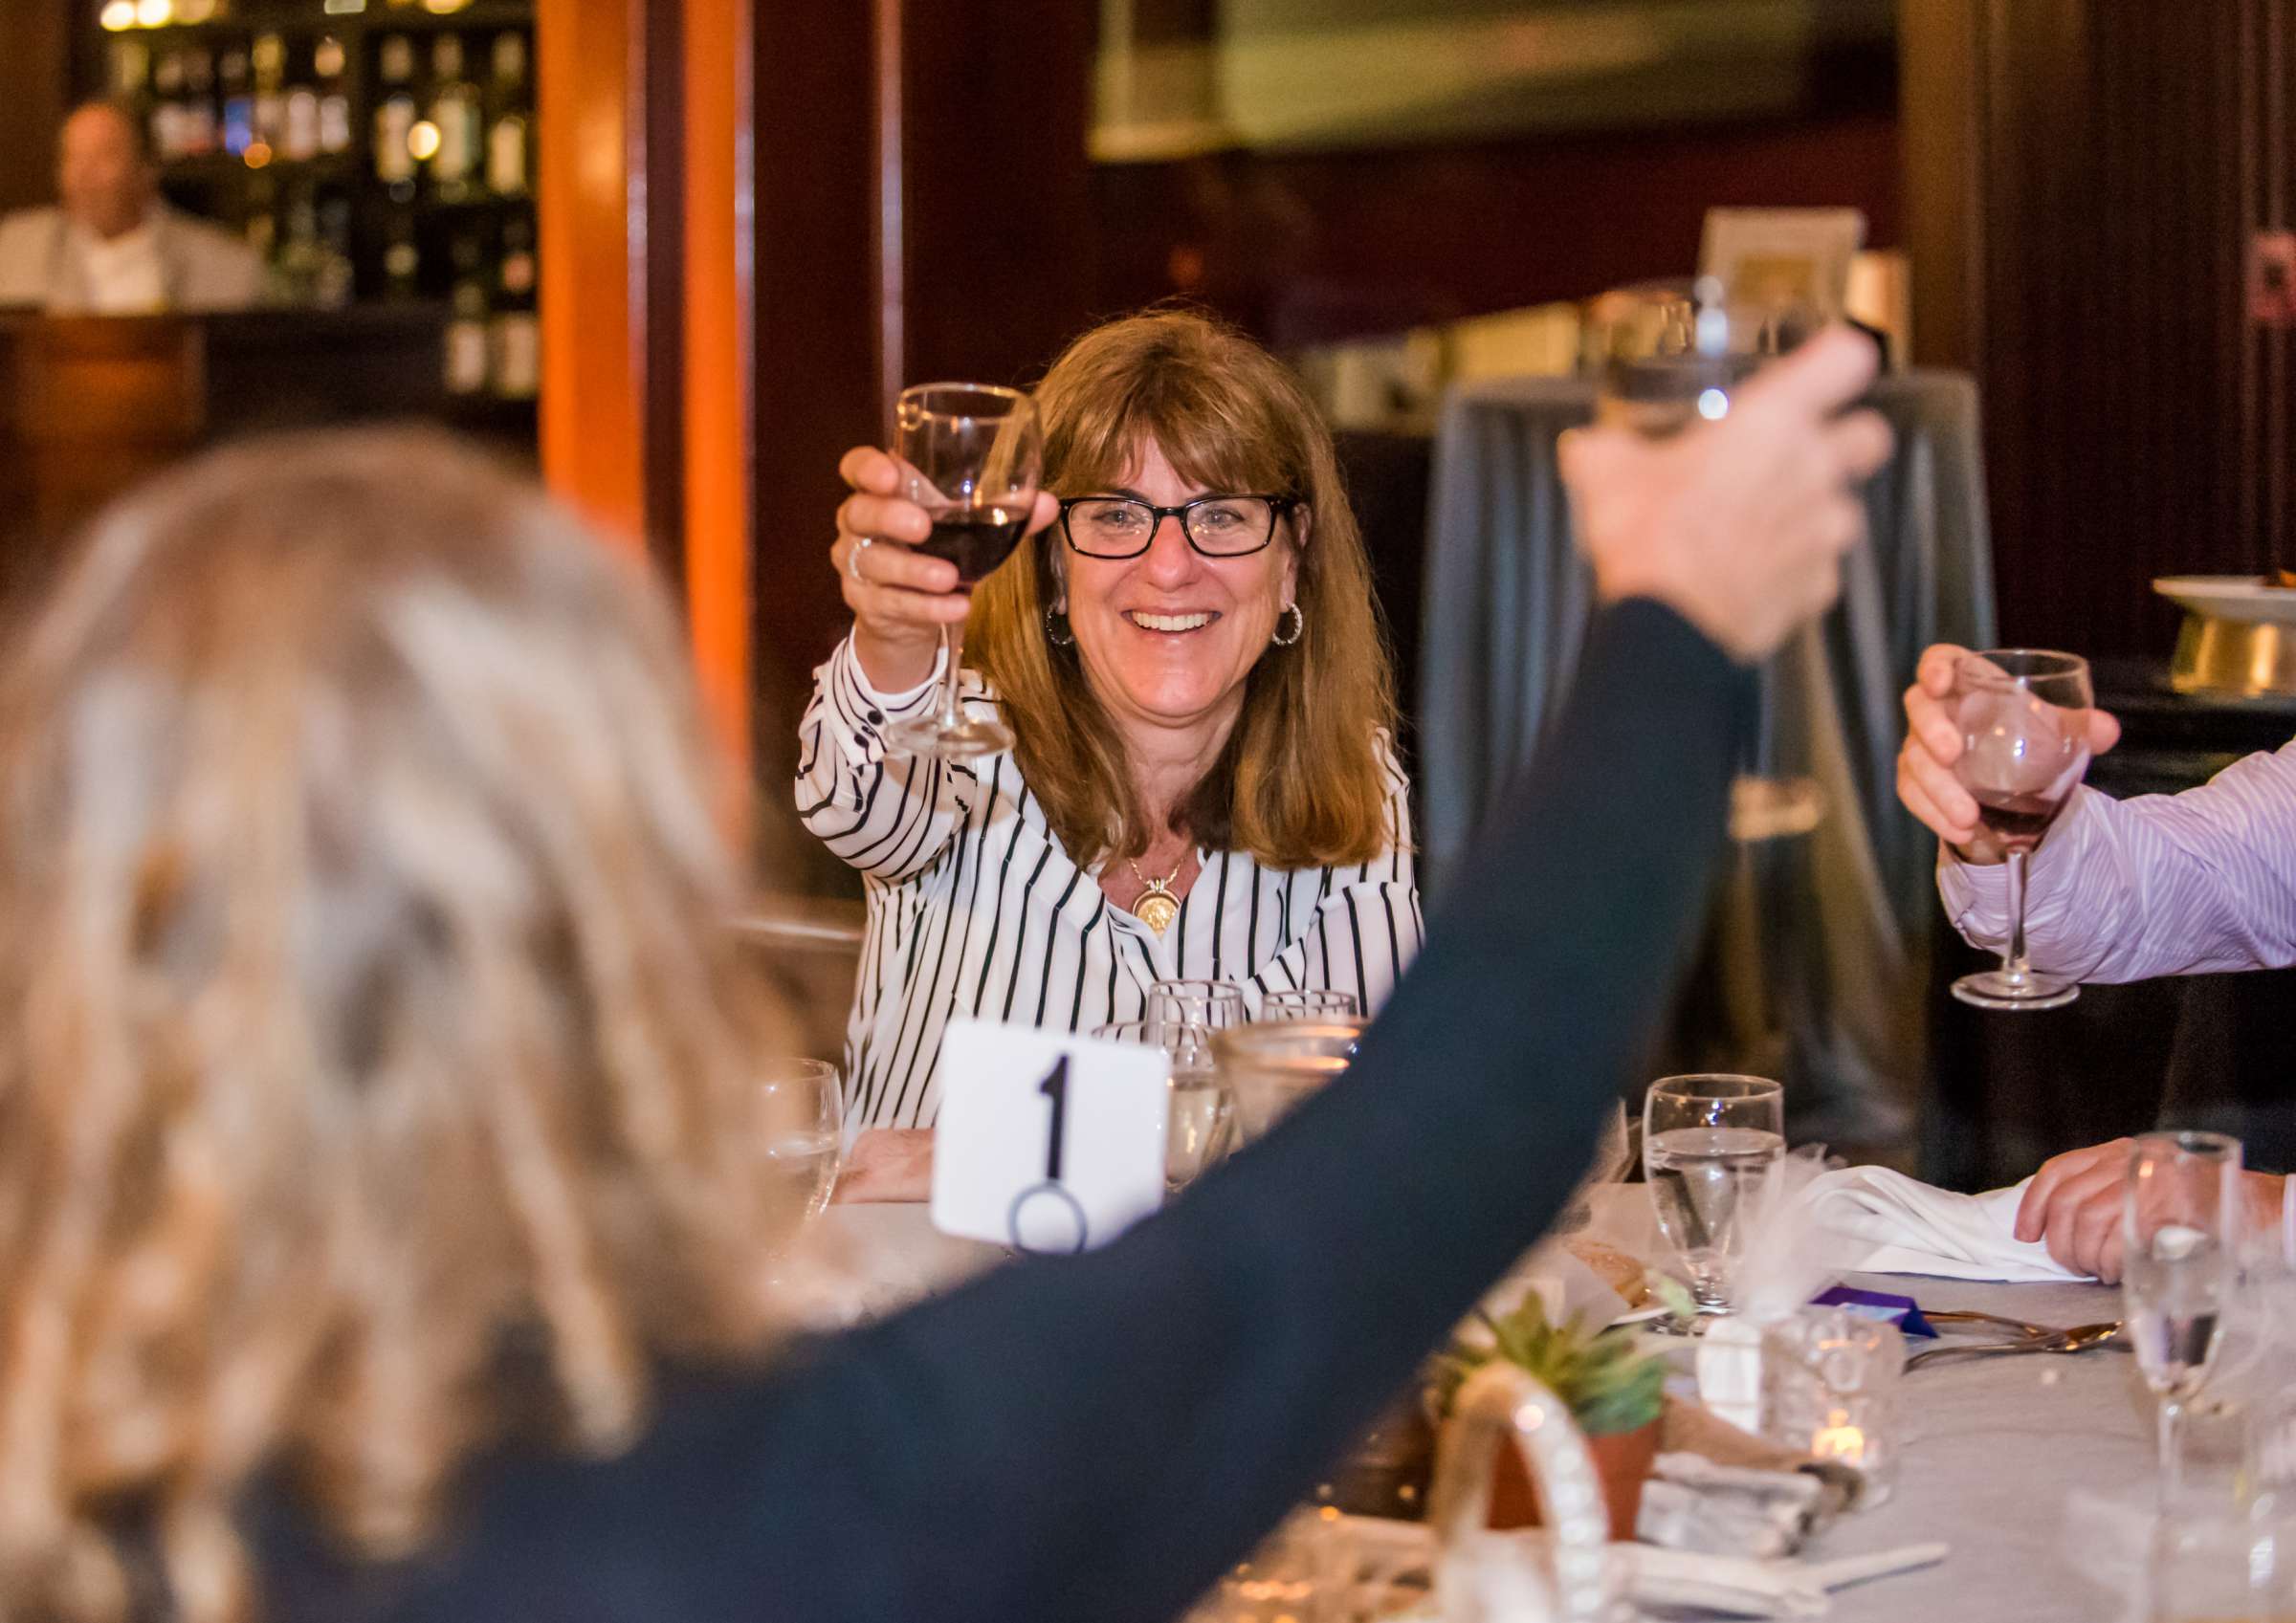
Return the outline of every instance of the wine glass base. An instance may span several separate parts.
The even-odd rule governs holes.
[[[1004,752],[1013,747],[1014,737],[1009,730],[995,720],[969,716],[952,728],[943,725],[938,717],[927,717],[889,725],[882,734],[888,745],[910,755],[949,759],[967,759]]]
[[[2064,1007],[2077,1000],[2080,993],[2079,983],[2064,977],[2028,973],[2016,976],[1997,969],[1963,976],[1951,985],[1952,996],[1964,1003],[1989,1010],[2019,1011],[2041,1011]]]

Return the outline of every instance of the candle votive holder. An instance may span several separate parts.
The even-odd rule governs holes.
[[[1893,1490],[1902,1441],[1895,1400],[1906,1359],[1904,1338],[1897,1327],[1838,1307],[1809,1307],[1766,1328],[1763,1343],[1763,1434],[1772,1442],[1856,1468],[1865,1478],[1864,1505],[1884,1502]]]

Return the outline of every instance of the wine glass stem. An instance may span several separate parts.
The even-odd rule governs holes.
[[[2181,1459],[2179,1428],[2183,1402],[2174,1398],[2161,1400],[2157,1408],[2157,1429],[2162,1508],[2164,1513],[2174,1509],[2180,1492]]]
[[[2026,851],[2014,848],[2007,856],[2008,872],[2010,934],[2002,963],[2004,976],[2012,982],[2022,982],[2029,974],[2025,939]]]
[[[945,656],[938,706],[938,722],[943,733],[952,733],[961,727],[960,666],[963,641],[964,622],[945,625],[942,633]]]

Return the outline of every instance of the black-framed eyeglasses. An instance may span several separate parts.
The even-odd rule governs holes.
[[[1272,542],[1276,522],[1298,507],[1299,499],[1290,495],[1204,495],[1175,506],[1159,506],[1137,498],[1110,495],[1089,495],[1064,498],[1060,503],[1061,525],[1067,544],[1078,554],[1107,559],[1126,559],[1147,552],[1159,524],[1167,516],[1178,518],[1190,548],[1208,558],[1234,558],[1258,552]]]

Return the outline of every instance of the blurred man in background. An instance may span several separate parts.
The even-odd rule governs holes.
[[[133,315],[242,309],[258,302],[265,286],[261,258],[236,236],[168,208],[158,196],[157,176],[144,131],[132,114],[116,105],[99,102],[80,106],[61,129],[58,167],[59,207],[19,210],[0,220],[0,306],[32,305],[55,314]]]

